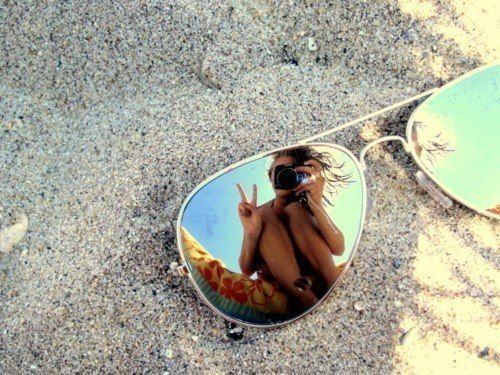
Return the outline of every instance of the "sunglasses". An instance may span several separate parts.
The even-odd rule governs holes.
[[[378,143],[400,141],[419,167],[416,178],[420,185],[443,206],[450,207],[455,200],[482,215],[498,219],[500,215],[500,148],[497,143],[500,114],[500,64],[496,63],[475,70],[439,88],[431,90],[335,128],[305,139],[294,145],[262,153],[225,168],[196,187],[183,204],[177,222],[177,238],[182,264],[176,266],[179,273],[188,276],[197,292],[210,308],[230,322],[253,327],[274,327],[295,321],[314,310],[340,282],[350,265],[361,237],[367,208],[367,196],[364,176],[366,153]],[[316,142],[320,138],[426,97],[411,115],[406,128],[406,139],[399,136],[385,136],[367,144],[361,151],[358,159],[346,148],[336,144]]]

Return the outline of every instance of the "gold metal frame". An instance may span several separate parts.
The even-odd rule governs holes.
[[[351,158],[359,172],[363,192],[362,207],[362,214],[359,226],[357,237],[345,266],[342,272],[336,281],[319,301],[313,306],[301,314],[289,320],[277,323],[269,324],[255,324],[242,321],[229,316],[212,304],[204,295],[192,277],[189,267],[187,267],[187,274],[196,291],[201,297],[204,302],[216,313],[230,321],[247,327],[264,328],[272,328],[285,325],[293,322],[305,316],[315,310],[332,292],[340,283],[350,265],[358,247],[363,230],[366,213],[367,191],[365,176],[358,159],[353,153],[346,148],[336,144],[320,142],[318,143],[307,143],[308,146],[328,147],[337,149],[345,153]],[[182,219],[186,206],[198,191],[213,180],[226,173],[240,166],[261,158],[272,155],[274,153],[282,150],[291,149],[298,147],[302,147],[306,144],[300,143],[264,152],[231,165],[211,176],[198,185],[187,197],[184,201],[179,213],[176,226],[177,230],[177,242],[178,248],[182,261],[181,267],[189,265],[183,254],[181,228]]]

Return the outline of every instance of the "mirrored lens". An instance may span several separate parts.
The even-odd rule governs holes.
[[[352,155],[340,147],[322,144],[317,144],[286,149],[263,155],[223,171],[197,188],[187,200],[181,213],[179,234],[182,253],[196,287],[210,306],[233,320],[254,325],[274,325],[293,320],[314,308],[331,290],[346,269],[357,245],[362,228],[365,204],[364,180]],[[275,188],[276,172],[283,165],[293,166],[294,173],[308,175],[307,180],[289,189]]]
[[[469,207],[489,216],[498,216],[500,212],[500,148],[497,142],[500,128],[500,65],[497,64],[472,73],[445,86],[419,106],[411,116],[408,126],[408,138],[412,146],[412,153],[420,167],[449,195]]]

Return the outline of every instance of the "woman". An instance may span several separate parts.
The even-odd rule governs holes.
[[[340,168],[329,154],[316,152],[311,147],[301,147],[296,149],[281,151],[273,155],[273,162],[268,172],[275,194],[275,198],[257,207],[257,186],[253,185],[252,199],[248,200],[241,186],[237,184],[242,200],[238,206],[238,212],[244,231],[243,243],[239,261],[243,274],[249,276],[257,272],[259,278],[269,281],[276,280],[299,305],[302,310],[315,304],[333,284],[341,272],[332,259],[332,254],[338,256],[344,252],[344,238],[342,233],[329,217],[325,209],[323,201],[330,204],[324,193],[325,186],[330,190],[336,190],[340,184],[348,184],[349,176],[332,173],[333,168]],[[276,167],[291,164],[300,165],[293,168],[297,171],[307,174],[307,179],[292,189],[277,188],[274,182]],[[311,284],[311,279],[318,280]]]

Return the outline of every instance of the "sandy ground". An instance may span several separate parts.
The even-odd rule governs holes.
[[[222,318],[214,316],[196,295],[187,278],[177,277],[168,266],[179,259],[175,241],[175,222],[182,201],[197,184],[220,169],[255,153],[291,143],[445,82],[498,57],[498,8],[494,1],[423,0],[320,2],[235,0],[231,2],[149,1],[124,3],[67,1],[1,2],[0,11],[0,226],[5,231],[18,221],[17,233],[23,234],[23,221],[29,223],[26,236],[9,251],[4,243],[0,256],[0,373],[278,373],[499,373],[499,223],[476,215],[459,204],[444,212],[415,182],[415,165],[397,144],[374,149],[369,155],[368,186],[374,202],[356,258],[341,287],[314,313],[292,325],[272,330],[247,329],[242,341],[228,339]],[[363,143],[381,134],[402,134],[412,106],[327,138],[358,152]],[[362,311],[352,307],[362,300]]]

